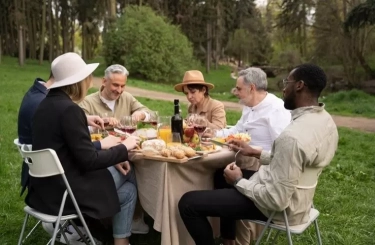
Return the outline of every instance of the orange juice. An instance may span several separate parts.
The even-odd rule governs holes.
[[[169,127],[163,127],[159,129],[159,138],[163,140],[167,143],[170,141],[171,137],[171,128]]]

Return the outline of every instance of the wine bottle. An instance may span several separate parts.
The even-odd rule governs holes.
[[[180,114],[180,110],[179,101],[180,100],[176,99],[174,101],[174,114],[171,119],[171,123],[172,133],[179,133],[182,141],[183,137],[183,120]]]

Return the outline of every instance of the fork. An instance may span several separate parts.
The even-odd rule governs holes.
[[[237,151],[234,158],[235,158],[235,162],[234,160],[235,165],[237,165],[236,162],[236,158],[238,154],[241,150],[241,149]]]

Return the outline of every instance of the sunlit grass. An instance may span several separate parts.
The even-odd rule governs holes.
[[[372,244],[375,231],[375,163],[374,150],[375,134],[367,133],[341,128],[339,132],[340,136],[339,147],[335,157],[330,166],[324,170],[320,178],[314,201],[321,214],[319,221],[324,244],[360,245],[365,244]],[[23,220],[23,197],[19,197],[21,160],[18,152],[13,143],[13,139],[17,137],[17,123],[18,109],[23,96],[36,77],[48,78],[49,70],[48,66],[40,66],[33,62],[28,62],[27,66],[19,69],[15,59],[9,59],[5,58],[0,66],[0,83],[2,90],[0,97],[0,183],[1,196],[0,201],[0,245],[13,245],[17,243],[19,233]],[[144,104],[154,110],[158,110],[165,115],[171,115],[173,111],[172,102],[158,101],[145,98],[137,98]],[[153,231],[150,235],[132,236],[132,245],[148,245],[160,244],[160,235]],[[306,245],[313,244],[315,236],[313,229],[302,235],[293,237],[295,244]],[[30,239],[28,244],[45,244],[48,240],[48,236],[41,228],[38,233]],[[345,97],[334,100],[325,99],[326,104],[341,103],[347,100],[354,100],[356,104],[364,96],[350,95],[354,97]],[[228,124],[234,124],[241,115],[237,112],[228,111]],[[285,239],[283,235],[278,244],[286,244]],[[182,111],[186,114],[186,106],[182,104]]]

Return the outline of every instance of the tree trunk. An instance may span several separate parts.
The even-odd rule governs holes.
[[[306,27],[307,29],[306,20],[306,5],[304,1],[303,0],[302,8],[303,8],[302,10],[303,16],[302,15],[303,20],[302,35],[303,35],[302,39],[303,45],[302,43],[303,50],[302,48],[303,52],[303,58],[307,53],[307,40]]]
[[[370,80],[375,79],[375,71],[369,66],[361,52],[357,49],[356,50],[356,55],[362,67],[365,71],[367,75],[368,75]]]
[[[211,64],[212,48],[212,26],[210,22],[208,20],[207,27],[207,39],[206,56],[206,72],[209,73],[210,71]]]
[[[52,6],[52,0],[48,0],[48,14],[49,18],[48,25],[49,39],[48,37],[49,45],[49,62],[51,63],[53,60],[53,33],[52,29],[53,23]]]
[[[35,59],[34,55],[35,53],[34,51],[36,47],[34,40],[34,38],[36,35],[36,31],[34,28],[33,23],[34,19],[32,15],[31,17],[31,12],[30,7],[24,12],[26,13],[27,23],[25,23],[25,29],[27,29],[28,38],[29,50],[29,58],[31,59]],[[26,39],[27,39],[25,35],[24,37]]]
[[[221,43],[219,40],[219,37],[221,37],[222,30],[221,21],[222,16],[221,15],[221,6],[219,1],[216,7],[216,16],[217,18],[215,32],[215,70],[219,69],[218,68],[218,64],[220,59]]]
[[[60,1],[61,3],[61,18],[60,16],[61,22],[61,31],[63,46],[63,53],[64,53],[68,52],[69,48],[68,49],[69,43],[69,39],[68,30],[69,26],[68,13],[69,10],[67,9],[69,8],[67,0]]]
[[[86,30],[86,19],[82,24],[82,49],[81,47],[82,51],[82,57],[85,61],[87,53],[86,52],[86,35],[87,37]]]
[[[26,20],[25,19],[25,0],[22,0],[22,8],[23,12],[22,10],[21,12],[23,19],[22,23],[23,27],[23,36],[22,34],[23,40],[23,62],[25,61],[26,57],[26,31],[24,27],[25,25]]]
[[[60,6],[58,6],[58,0],[55,0],[55,7],[56,5],[55,12],[55,16],[54,20],[55,24],[55,28],[56,28],[54,37],[55,41],[54,42],[56,46],[55,49],[54,57],[55,57],[59,56],[61,52],[60,39],[60,31],[59,18]]]
[[[2,37],[0,34],[0,65],[2,61]]]
[[[43,63],[44,53],[45,40],[46,26],[45,27],[46,21],[46,0],[43,0],[42,13],[41,29],[40,40],[40,45],[39,60],[39,64],[41,64]]]
[[[24,49],[23,45],[24,47],[23,34],[23,28],[21,24],[18,29],[18,36],[19,50],[18,48],[19,55],[18,57],[19,61],[19,65],[22,66],[24,65],[24,58],[25,60],[24,53]]]

